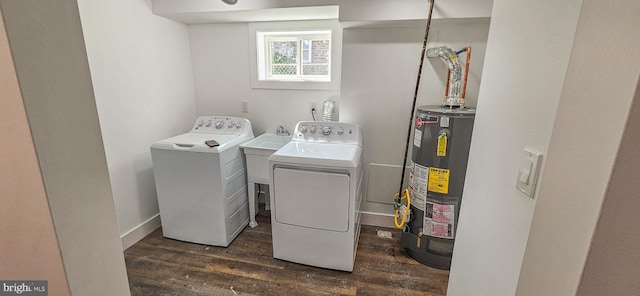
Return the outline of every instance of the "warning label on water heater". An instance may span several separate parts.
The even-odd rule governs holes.
[[[428,184],[428,191],[437,193],[448,194],[448,190],[450,171],[449,169],[445,169],[432,167],[429,169]]]
[[[442,156],[442,157],[446,156],[447,146],[447,135],[444,133],[443,133],[438,137],[437,148],[437,153],[436,151],[437,156]]]
[[[421,146],[422,134],[422,130],[418,129],[415,129],[414,134],[414,146],[417,146],[415,147],[420,148]]]
[[[425,209],[423,233],[430,236],[449,239],[453,239],[454,237],[455,205],[445,204],[440,204],[427,201],[425,205]]]
[[[427,193],[428,176],[429,168],[412,162],[412,171],[410,175],[410,185],[412,189],[412,195],[418,198],[422,198],[426,197]]]

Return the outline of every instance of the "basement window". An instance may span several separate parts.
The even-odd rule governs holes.
[[[252,60],[252,88],[297,89],[337,89],[338,85],[340,60],[341,30],[336,33],[335,24],[329,21],[310,22],[262,23],[250,24],[250,35],[252,40],[251,44]]]
[[[257,45],[259,69],[257,74],[260,80],[291,81],[314,81],[327,82],[331,80],[330,70],[331,50],[331,31],[304,31],[302,32],[257,32]]]

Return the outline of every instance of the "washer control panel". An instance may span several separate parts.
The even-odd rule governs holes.
[[[244,118],[223,116],[201,116],[197,118],[197,119],[191,131],[191,132],[204,133],[227,134],[242,134],[247,128],[251,130],[251,126],[248,120]]]
[[[362,134],[361,127],[355,124],[350,123],[334,122],[302,121],[297,124],[294,133],[292,140],[297,141],[322,142],[331,143],[357,144],[362,145]]]

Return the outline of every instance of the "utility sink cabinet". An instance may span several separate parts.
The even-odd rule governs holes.
[[[279,135],[272,133],[265,133],[253,139],[240,145],[244,152],[247,168],[248,190],[250,214],[250,221],[249,225],[256,228],[257,224],[255,220],[257,205],[255,184],[263,184],[271,186],[269,175],[269,171],[268,158],[279,149],[285,145],[291,140],[291,136],[287,135]],[[265,209],[269,211],[269,197],[265,198]],[[265,194],[269,191],[266,189]]]

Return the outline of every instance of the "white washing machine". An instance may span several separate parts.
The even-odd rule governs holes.
[[[228,246],[248,223],[249,217],[247,193],[246,168],[243,155],[239,148],[239,144],[254,137],[250,122],[243,118],[220,116],[200,116],[197,120],[190,132],[154,143],[151,147],[151,152],[163,232],[164,237],[185,241],[216,246]]]
[[[360,205],[362,194],[362,161],[363,153],[361,128],[354,124],[334,122],[298,122],[292,140],[276,152],[269,158],[270,178],[273,185],[270,189],[273,248],[274,258],[313,266],[346,271],[353,271],[360,229]]]

